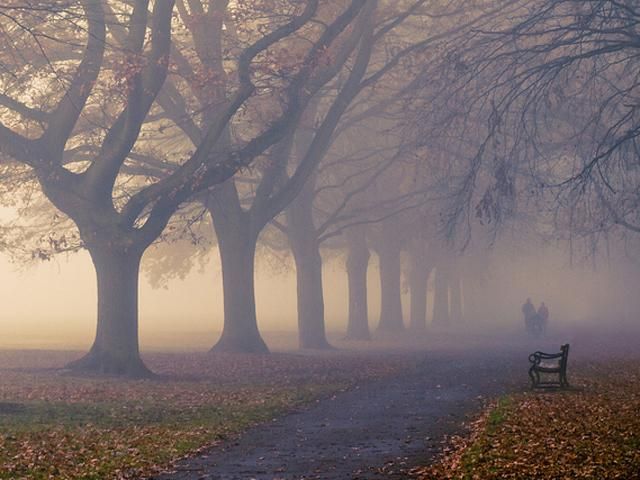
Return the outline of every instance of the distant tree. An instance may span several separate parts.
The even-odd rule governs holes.
[[[433,236],[434,222],[419,214],[413,216],[415,222],[407,245],[408,261],[408,278],[410,297],[409,328],[417,332],[424,330],[427,325],[427,294],[429,278],[434,268]]]
[[[345,230],[345,236],[347,245],[346,268],[348,279],[348,314],[346,338],[350,340],[371,340],[369,322],[367,280],[367,275],[370,257],[370,251],[367,244],[366,227],[362,225],[357,225]]]
[[[325,55],[315,67],[315,75],[305,86],[305,92],[312,98],[343,69],[347,62],[352,62],[349,78],[328,100],[323,119],[309,149],[289,179],[285,177],[297,125],[264,155],[255,169],[212,190],[203,200],[212,217],[222,261],[225,319],[222,336],[213,350],[220,351],[265,352],[267,348],[258,331],[255,308],[254,275],[254,261],[258,237],[267,224],[297,195],[326,148],[336,123],[354,93],[367,66],[370,46],[362,41],[376,2],[343,2],[339,11],[328,9],[328,4],[321,4],[318,15],[323,21],[300,31],[299,36],[273,54],[279,61],[262,71],[262,97],[244,112],[242,121],[226,132],[225,140],[229,145],[242,144],[269,111],[272,102],[280,96],[278,84],[290,77],[295,70],[297,57],[308,49],[308,45],[319,33],[339,37],[338,42],[325,50]],[[217,13],[198,2],[190,2],[188,10],[185,5],[180,8],[180,15],[185,18],[197,18],[199,22],[190,22],[188,32],[196,46],[192,57],[214,71],[221,69],[225,50],[233,56],[243,38],[250,33],[243,24],[243,12],[232,8],[226,2],[217,5]],[[165,111],[173,117],[194,144],[198,142],[200,126],[178,122],[188,116],[188,107],[194,103],[206,112],[208,102],[225,102],[233,75],[217,76],[218,90],[206,98],[193,85],[188,89],[174,88],[174,99],[163,104]],[[188,79],[193,70],[186,58],[182,65]],[[265,22],[277,21],[267,14]],[[204,126],[208,121],[205,114]]]
[[[317,115],[307,114],[318,119],[315,129],[311,132],[300,129],[273,147],[252,171],[212,191],[206,203],[213,219],[223,265],[223,280],[225,296],[225,321],[222,336],[214,347],[215,351],[267,351],[257,329],[253,283],[253,268],[256,244],[260,231],[302,192],[304,199],[305,186],[330,147],[341,117],[353,102],[376,93],[399,66],[407,73],[404,61],[420,52],[435,50],[434,46],[443,36],[442,32],[419,35],[415,27],[425,24],[433,14],[454,15],[460,11],[451,5],[431,11],[425,0],[414,0],[400,3],[369,1],[355,27],[343,35],[332,50],[327,52],[327,64],[323,75],[318,75],[317,82],[308,85],[308,91],[315,96]],[[300,267],[309,265],[316,273],[305,270],[305,275],[315,286],[315,295],[299,294],[315,305],[301,321],[302,331],[323,332],[322,315],[311,315],[311,311],[319,311],[319,254],[314,247],[314,252],[297,250]],[[199,44],[198,35],[205,39],[220,29],[215,21],[225,16],[225,4],[221,15],[210,16],[200,2],[190,2],[189,9],[182,7],[181,16],[196,16],[199,22],[190,24],[190,32],[195,44]],[[185,122],[179,123],[178,119],[187,117],[184,108],[194,104],[205,110],[206,106],[199,97],[192,101],[184,97],[185,89],[173,89],[182,93],[183,99],[176,94],[173,101],[162,106],[194,141],[198,138],[197,128]],[[253,128],[254,119],[265,113],[259,105],[245,111],[244,122],[229,131],[228,141],[233,145]],[[273,78],[288,77],[290,68],[286,66],[264,77],[263,97],[267,99],[272,95]],[[232,43],[243,36],[236,22],[228,21],[220,38],[227,36]],[[288,43],[285,57],[295,55],[301,44],[306,45],[304,37],[314,32],[302,29],[298,41]],[[327,344],[323,334],[315,333],[302,343],[310,346]],[[292,147],[304,133],[308,136],[308,149],[298,149],[292,156]],[[224,96],[224,86],[231,76],[219,79],[220,95]],[[321,10],[320,15],[334,15],[334,9]],[[305,214],[295,217],[307,222],[310,230],[309,216]],[[224,47],[224,42],[207,42],[219,49]],[[210,58],[223,58],[220,54],[209,51]],[[204,48],[196,49],[195,56],[201,57]],[[299,242],[298,246],[307,246],[309,242]]]
[[[349,277],[349,316],[347,336],[352,339],[370,339],[368,320],[366,293],[366,275],[368,267],[369,253],[366,237],[366,228],[403,209],[409,208],[418,195],[398,190],[376,199],[372,194],[372,189],[378,180],[398,161],[402,145],[388,141],[383,131],[371,129],[371,121],[352,124],[346,117],[332,141],[332,147],[317,172],[308,179],[301,193],[291,202],[286,211],[286,224],[279,224],[280,228],[286,233],[293,252],[296,266],[300,336],[300,344],[312,348],[328,347],[324,330],[324,306],[322,286],[322,260],[321,249],[343,249],[347,240],[350,251],[347,255],[347,271]]]

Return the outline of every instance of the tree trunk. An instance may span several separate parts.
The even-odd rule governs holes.
[[[94,343],[87,355],[69,364],[70,369],[108,374],[143,377],[151,374],[140,358],[138,342],[138,285],[139,269],[142,252],[128,250],[124,248],[110,248],[102,247],[88,247],[97,275],[97,296],[98,300],[97,327]]]
[[[449,290],[449,276],[448,265],[444,262],[442,262],[437,265],[435,273],[435,288],[434,295],[433,318],[432,323],[435,325],[445,326],[449,324]]]
[[[410,329],[418,331],[426,329],[427,295],[428,278],[431,270],[427,257],[426,244],[423,239],[417,238],[412,242],[409,250],[410,260],[409,274],[410,300]]]
[[[252,230],[249,222],[239,218],[229,211],[218,211],[210,208],[217,236],[222,268],[223,284],[224,318],[223,330],[220,338],[211,350],[212,352],[233,353],[268,353],[268,349],[258,330],[257,321],[255,295],[254,273],[257,236]]]
[[[299,335],[299,345],[301,349],[325,349],[332,348],[326,339],[324,315],[324,304],[322,278],[322,259],[317,245],[312,241],[304,246],[297,246],[294,255],[296,268],[298,321]]]
[[[469,273],[465,272],[464,287],[464,310],[465,320],[477,323],[482,317],[481,301],[479,281],[474,277],[470,277]]]
[[[371,340],[371,336],[368,321],[367,271],[370,257],[370,253],[367,245],[365,231],[362,227],[356,226],[347,230],[346,237],[348,244],[348,254],[346,262],[346,267],[348,278],[348,288],[349,302],[348,321],[346,339],[353,340]]]
[[[404,330],[401,299],[401,268],[400,257],[401,251],[398,245],[392,244],[383,244],[378,251],[381,286],[381,301],[380,320],[378,326],[378,331],[388,333],[395,333]]]
[[[461,323],[463,321],[462,298],[462,294],[461,279],[458,266],[454,264],[451,270],[449,285],[450,283],[450,305],[451,319],[452,323],[457,324]]]
[[[315,181],[312,177],[299,195],[290,205],[287,209],[287,231],[296,266],[299,348],[304,349],[325,349],[332,348],[326,339],[322,277],[322,260],[312,213]]]

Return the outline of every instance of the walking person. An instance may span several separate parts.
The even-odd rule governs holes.
[[[522,307],[522,311],[524,318],[525,329],[527,333],[533,333],[533,327],[532,322],[536,314],[536,310],[530,299],[528,297]]]
[[[540,325],[542,334],[543,333],[545,333],[547,328],[549,315],[549,311],[547,307],[544,302],[541,302],[541,304],[538,309],[537,314],[540,320],[541,325]]]

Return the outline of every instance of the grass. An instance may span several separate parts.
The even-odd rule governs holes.
[[[487,434],[494,434],[497,429],[506,419],[510,409],[513,405],[513,401],[510,397],[506,396],[500,398],[497,403],[495,407],[490,411],[487,421]]]
[[[210,424],[215,425],[237,417],[241,418],[258,413],[276,412],[279,404],[293,406],[305,403],[324,392],[334,392],[345,385],[327,385],[320,388],[307,386],[302,389],[285,389],[277,394],[269,393],[270,397],[263,403],[257,405],[251,403],[232,406],[208,405],[186,409],[182,407],[146,402],[99,403],[29,402],[17,404],[8,412],[0,413],[0,431],[28,432],[62,426],[69,428],[73,428],[91,425],[102,428],[125,428],[133,424],[141,427],[159,424],[169,424],[174,426]],[[255,395],[261,395],[260,389],[256,389]]]
[[[142,474],[160,469],[172,460],[208,444],[215,443],[256,423],[268,420],[289,408],[301,405],[322,394],[340,389],[342,385],[330,385],[322,388],[285,389],[276,393],[269,393],[269,397],[260,403],[250,402],[220,406],[213,404],[187,409],[152,403],[68,403],[26,402],[18,412],[0,415],[0,430],[3,434],[1,458],[4,466],[0,478],[23,478],[44,479],[53,474],[57,478],[78,478],[82,479],[124,477]],[[262,393],[258,388],[253,394],[259,397]]]
[[[514,403],[512,397],[505,396],[498,399],[496,403],[487,411],[486,418],[483,419],[484,425],[484,430],[483,435],[479,436],[463,452],[460,462],[460,470],[462,479],[469,480],[473,478],[473,474],[477,467],[482,461],[485,453],[489,448],[495,436],[499,434],[499,430],[501,426],[506,420],[511,412]]]
[[[242,432],[252,425],[269,420],[290,410],[349,387],[353,383],[390,374],[405,365],[401,360],[342,355],[336,358],[288,355],[255,356],[161,355],[147,356],[146,361],[163,378],[154,380],[120,380],[111,378],[75,377],[56,369],[42,370],[46,367],[62,365],[74,355],[65,352],[0,352],[0,359],[5,368],[0,370],[0,479],[123,479],[144,477],[167,469],[175,460]]]
[[[620,359],[608,361],[593,362],[587,361],[577,362],[569,374],[574,388],[565,391],[545,392],[524,392],[504,397],[493,403],[472,423],[467,436],[454,439],[446,454],[432,465],[414,470],[411,476],[420,480],[437,479],[491,480],[508,478],[521,479],[621,479],[630,480],[640,478],[640,359]]]

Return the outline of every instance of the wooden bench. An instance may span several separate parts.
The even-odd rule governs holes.
[[[569,343],[561,346],[561,352],[552,354],[536,351],[529,356],[529,361],[531,365],[529,372],[532,384],[532,388],[565,388],[569,387],[566,374],[569,350]],[[558,374],[558,380],[541,380],[541,374],[552,375]]]

